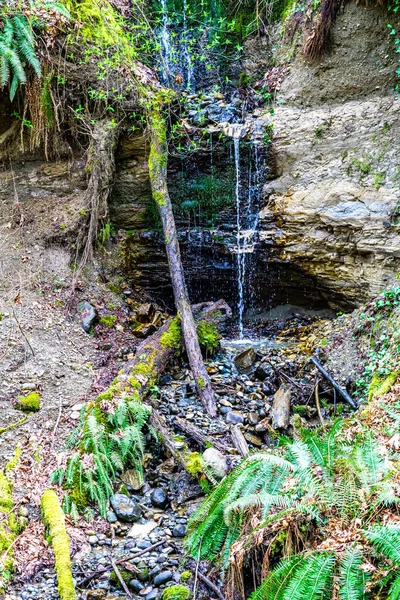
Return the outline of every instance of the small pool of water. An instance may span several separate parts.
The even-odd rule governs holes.
[[[262,337],[258,338],[254,337],[254,338],[221,339],[221,346],[224,351],[228,353],[237,354],[246,349],[251,347],[256,351],[262,352],[268,349],[283,349],[295,344],[295,341],[278,341],[275,339]]]

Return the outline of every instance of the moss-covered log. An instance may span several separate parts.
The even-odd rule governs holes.
[[[118,375],[108,388],[95,399],[87,404],[77,427],[70,437],[70,445],[75,448],[67,463],[67,467],[58,469],[53,473],[52,482],[63,485],[67,492],[64,499],[65,510],[73,514],[86,509],[89,502],[95,502],[104,516],[107,510],[108,500],[114,491],[113,484],[118,473],[127,468],[136,469],[141,477],[142,459],[145,448],[145,442],[142,431],[151,413],[151,407],[143,402],[147,392],[155,383],[177,351],[182,348],[180,327],[176,317],[168,320],[162,328],[138,347],[135,357]],[[223,300],[213,303],[204,303],[193,308],[200,321],[218,326],[226,317],[231,315],[230,309]],[[160,421],[160,427],[153,419],[152,424],[160,433],[160,439],[168,437],[162,430],[163,425]]]
[[[48,490],[44,492],[41,501],[41,508],[44,523],[49,530],[50,539],[54,550],[55,568],[57,576],[59,596],[61,600],[76,600],[77,597],[73,581],[71,565],[69,539],[66,531],[64,515],[57,496],[53,490]]]
[[[198,339],[194,320],[187,291],[180,252],[175,221],[167,186],[167,148],[166,125],[162,110],[162,98],[157,97],[151,102],[150,119],[150,142],[149,173],[153,197],[156,203],[163,227],[167,255],[176,308],[181,321],[182,329],[186,350],[198,393],[204,408],[211,417],[216,416],[216,402],[210,379],[204,364]]]

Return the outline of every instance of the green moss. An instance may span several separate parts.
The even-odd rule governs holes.
[[[123,580],[127,585],[129,581],[131,578],[132,580],[132,572],[127,570],[128,569],[119,568],[119,571]],[[121,584],[115,572],[113,571],[110,576],[110,582],[115,586],[119,588],[122,588]]]
[[[14,540],[21,530],[20,522],[13,513],[10,513],[13,507],[12,489],[13,489],[12,483],[8,480],[4,472],[0,472],[0,555],[2,555],[0,561],[0,591],[3,590],[12,572],[13,562],[11,546]]]
[[[192,577],[192,573],[189,571],[183,571],[181,575],[181,581],[184,583],[189,582]]]
[[[5,470],[7,472],[13,471],[15,469],[19,462],[21,455],[21,446],[18,444],[16,447],[13,458],[7,463]]]
[[[197,380],[197,384],[200,389],[204,389],[205,385],[205,381],[203,377],[199,377]]]
[[[64,514],[62,510],[56,493],[52,490],[48,490],[44,492],[41,501],[41,507],[44,524],[48,527],[52,546],[53,546],[55,561],[55,568],[57,575],[59,596],[61,600],[76,600],[77,597],[74,586],[71,567],[69,538],[66,532]]]
[[[27,412],[36,412],[40,410],[40,394],[36,392],[32,392],[25,396],[19,396],[18,401],[16,405],[18,409]]]
[[[212,355],[216,350],[219,346],[221,338],[217,328],[214,324],[204,320],[201,320],[197,325],[197,333],[200,345],[207,353]]]
[[[0,435],[7,431],[8,431],[26,422],[27,421],[27,417],[26,416],[24,417],[18,421],[0,429]]]
[[[100,318],[100,323],[110,328],[112,328],[114,325],[117,319],[118,318],[114,315],[105,315]]]
[[[389,392],[391,388],[397,380],[399,373],[398,371],[389,374],[385,376],[379,376],[378,374],[374,374],[371,381],[368,391],[368,402],[374,397],[379,397]]]
[[[160,342],[163,346],[171,349],[177,351],[181,350],[182,346],[182,335],[179,317],[177,315],[171,322],[167,330],[161,335]]]
[[[197,452],[192,452],[188,457],[186,463],[186,470],[190,475],[195,476],[202,474],[203,470],[203,466],[202,455]]]
[[[165,589],[162,596],[162,600],[188,600],[191,595],[190,590],[186,586],[178,585],[174,585]]]
[[[166,196],[162,192],[154,191],[153,192],[153,197],[158,206],[165,206],[166,204]]]

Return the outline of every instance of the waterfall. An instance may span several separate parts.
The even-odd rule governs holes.
[[[184,0],[183,7],[183,36],[182,38],[183,52],[186,65],[186,85],[187,89],[190,89],[192,85],[193,75],[193,68],[192,61],[188,47],[188,41],[187,14],[187,0]]]
[[[250,264],[247,257],[253,253],[257,242],[257,235],[262,184],[262,164],[259,146],[256,142],[247,143],[249,148],[248,171],[247,177],[243,178],[242,185],[241,170],[240,141],[244,134],[243,126],[239,124],[230,124],[226,132],[233,140],[235,171],[236,178],[235,187],[236,227],[236,243],[232,251],[236,255],[237,271],[238,323],[239,338],[243,339],[245,331],[244,322],[245,309],[254,296],[254,291],[252,283],[252,269]],[[247,196],[244,195],[244,189],[247,185]]]
[[[171,49],[169,29],[169,20],[168,15],[167,0],[161,0],[162,12],[162,18],[161,41],[161,50],[163,65],[163,70],[162,77],[168,84],[169,80],[171,59]]]
[[[236,173],[236,184],[235,188],[236,204],[237,245],[236,248],[238,279],[238,318],[239,336],[242,340],[244,333],[243,319],[244,311],[244,289],[245,267],[245,253],[241,250],[243,250],[241,239],[241,225],[240,202],[240,136],[238,135],[234,137],[234,153]]]

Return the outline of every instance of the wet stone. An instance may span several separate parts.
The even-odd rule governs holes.
[[[90,303],[86,301],[81,301],[78,306],[78,310],[80,315],[82,327],[87,334],[94,323],[97,317],[97,311]]]
[[[153,582],[156,587],[163,585],[172,580],[173,576],[173,575],[171,571],[165,571],[160,573],[155,577]]]
[[[226,421],[231,424],[241,424],[244,422],[244,418],[241,413],[235,411],[231,411],[227,413],[226,417]]]
[[[256,354],[253,348],[248,348],[241,353],[235,357],[234,362],[237,369],[240,373],[246,373],[250,371],[256,360]]]
[[[180,525],[175,526],[172,531],[172,535],[177,538],[183,538],[186,534],[186,528],[185,526],[180,524]]]
[[[140,518],[142,514],[142,510],[139,504],[127,496],[122,494],[116,494],[110,498],[110,502],[118,519],[122,521],[128,522],[132,522],[136,521]]]
[[[164,508],[168,505],[168,500],[166,492],[161,488],[156,488],[152,490],[150,497],[151,502],[154,507],[160,508]]]
[[[132,579],[130,580],[129,581],[128,586],[133,592],[138,593],[142,590],[144,589],[144,585],[137,579]]]

